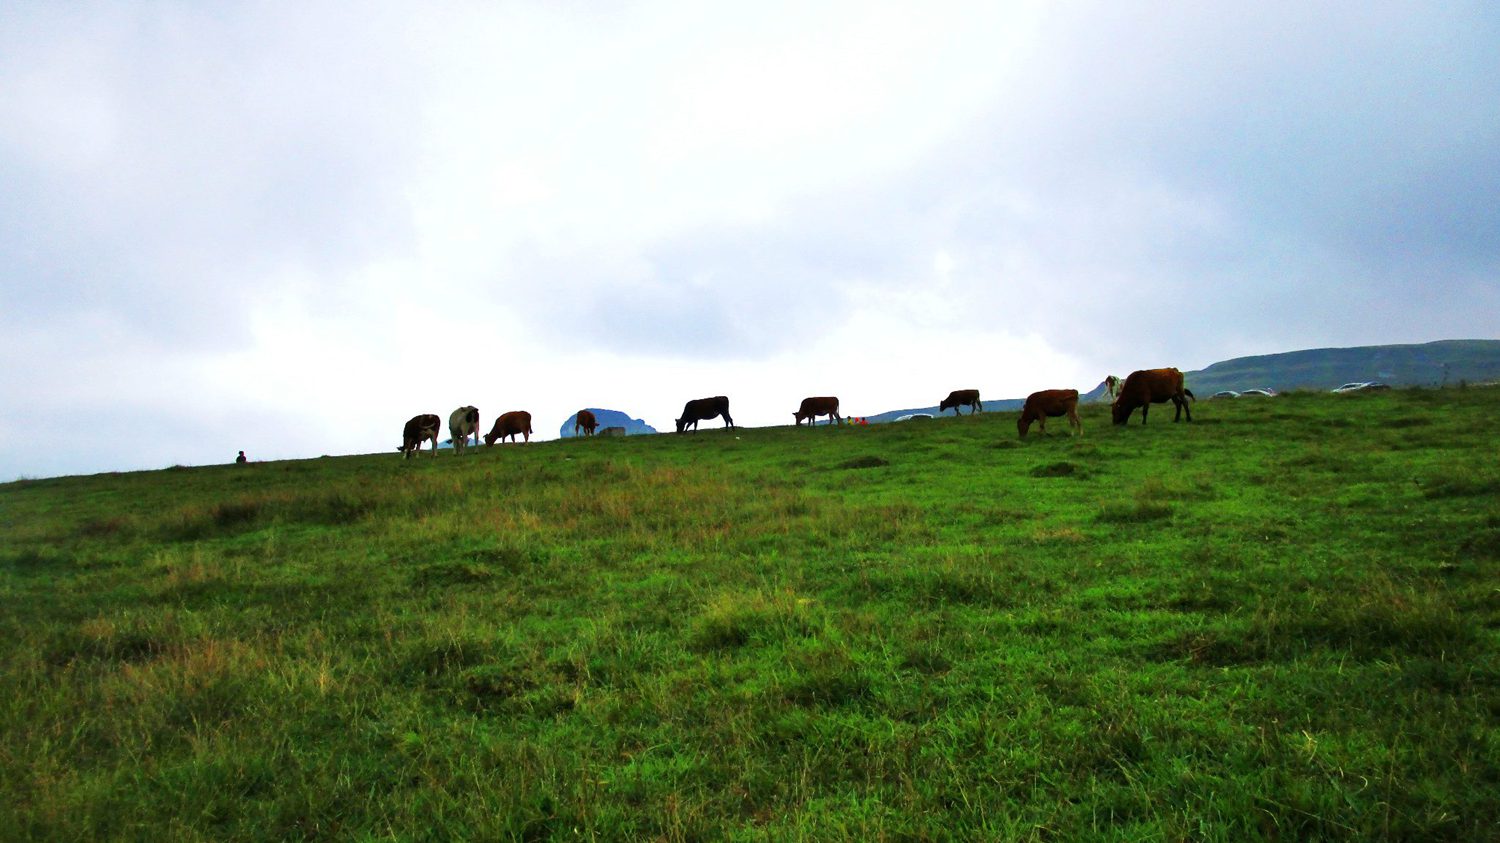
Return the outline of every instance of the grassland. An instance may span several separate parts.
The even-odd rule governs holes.
[[[1500,388],[1198,402],[1193,424],[1109,427],[1105,407],[1086,410],[1085,437],[1016,437],[1013,413],[863,428],[765,429],[542,443],[404,463],[394,454],[29,481],[0,485],[0,837],[44,839],[1011,839],[1114,840],[1500,839]]]

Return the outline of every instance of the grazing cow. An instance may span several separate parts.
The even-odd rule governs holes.
[[[600,436],[626,436],[626,428],[622,426],[610,426],[602,429],[599,433]]]
[[[574,436],[579,434],[581,428],[587,436],[593,436],[598,425],[595,415],[590,410],[584,409],[577,412],[575,421]]]
[[[1187,421],[1192,421],[1188,399],[1195,399],[1192,392],[1184,388],[1183,374],[1176,368],[1133,371],[1119,388],[1118,396],[1112,406],[1113,421],[1117,426],[1126,424],[1135,408],[1141,408],[1143,426],[1146,422],[1150,404],[1172,401],[1176,408],[1174,423],[1186,412]]]
[[[842,424],[842,419],[839,413],[839,399],[835,397],[809,397],[802,400],[798,411],[793,413],[798,427],[804,419],[808,420],[810,426],[814,425],[817,416],[830,416],[832,421]]]
[[[422,414],[412,417],[405,425],[403,431],[403,445],[396,450],[403,452],[403,459],[407,459],[415,452],[419,452],[421,444],[424,440],[430,439],[432,444],[432,457],[436,456],[437,440],[441,427],[441,420],[436,414]]]
[[[690,424],[696,432],[699,421],[712,419],[721,415],[725,421],[725,426],[731,428],[735,426],[729,411],[729,399],[723,395],[714,397],[698,399],[688,401],[685,406],[682,417],[675,420],[677,433],[682,433]]]
[[[474,444],[478,445],[479,426],[479,414],[477,408],[470,406],[463,406],[453,411],[450,415],[449,424],[451,439],[456,453],[462,454],[469,443],[469,439],[472,435],[475,440]]]
[[[971,414],[983,410],[979,395],[979,390],[975,389],[953,390],[940,404],[940,414],[948,409],[954,409],[956,415],[961,415],[961,406],[971,406]]]
[[[497,418],[491,431],[483,436],[485,446],[492,446],[496,440],[502,440],[508,437],[513,444],[517,434],[523,435],[525,441],[529,443],[529,437],[532,433],[531,414],[525,411],[511,411],[503,414]]]
[[[1079,394],[1076,389],[1059,389],[1034,392],[1025,401],[1018,423],[1018,432],[1021,437],[1025,437],[1032,422],[1038,422],[1041,433],[1045,434],[1046,418],[1066,416],[1070,427],[1070,433],[1082,434],[1081,421],[1077,413]]]
[[[1107,375],[1104,381],[1109,398],[1113,401],[1117,396],[1121,383],[1121,379],[1117,376],[1111,375]]]

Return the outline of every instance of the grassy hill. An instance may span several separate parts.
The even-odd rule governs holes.
[[[1500,819],[1500,469],[1494,461],[1500,389],[1467,388],[1198,404],[1193,424],[1110,427],[1100,406],[1085,408],[1085,437],[1015,437],[1014,414],[995,412],[919,425],[711,430],[693,434],[533,443],[404,462],[393,454],[28,481],[0,485],[0,828],[25,839],[554,839],[1495,839]]]

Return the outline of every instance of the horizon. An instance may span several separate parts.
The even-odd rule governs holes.
[[[1185,371],[1185,376],[1190,377],[1216,366],[1251,360],[1309,353],[1347,351],[1376,348],[1409,348],[1450,343],[1494,343],[1500,346],[1500,340],[1461,338],[1410,344],[1396,344],[1377,346],[1321,347],[1234,358],[1211,363],[1199,369]],[[169,465],[126,469],[110,469],[94,472],[80,472],[68,474],[12,477],[0,480],[0,484],[6,483],[80,476],[90,476],[213,466],[233,463],[234,457],[226,459],[197,463],[174,463]],[[385,450],[377,450],[285,456],[265,459],[250,456],[250,463],[265,463],[341,457],[376,456],[387,454]],[[892,419],[881,421],[879,417],[914,412],[935,411],[940,400],[936,399],[931,404],[887,409],[869,413],[861,413],[856,416],[872,419],[871,424],[895,423]],[[674,425],[669,422],[664,426],[655,424],[649,419],[618,408],[590,406],[578,408],[621,413],[634,421],[641,421],[655,429],[652,433],[637,433],[627,434],[634,436],[646,435],[675,434]],[[551,432],[554,428],[546,427],[546,433],[534,432],[530,441],[537,442],[557,441],[575,437]],[[1278,393],[1305,391],[1318,392],[1333,388],[1326,385],[1310,386],[1276,387]],[[786,422],[766,424],[741,424],[737,416],[735,428],[766,429],[793,426]],[[996,397],[982,397],[983,402],[1022,402],[1026,395]],[[1087,400],[1091,394],[1105,388],[1102,380],[1088,389],[1078,388],[1081,400]],[[439,450],[452,450],[452,438],[439,438]],[[491,414],[486,424],[485,416],[481,415],[481,434],[494,422],[496,414]],[[557,428],[568,426],[576,414],[576,410],[563,417]],[[1458,386],[1444,383],[1401,384],[1397,377],[1398,386]],[[722,425],[722,419],[714,419],[704,423],[710,426],[702,430],[716,430],[715,425]],[[533,417],[533,430],[543,430]],[[739,412],[731,397],[731,413]],[[1016,407],[994,412],[1018,412]],[[446,414],[439,413],[445,420],[442,430],[447,431]],[[1098,404],[1102,399],[1096,396],[1092,402]],[[854,416],[844,412],[845,420]],[[1470,386],[1482,386],[1486,383],[1475,383]],[[1204,400],[1212,397],[1204,394]],[[496,443],[497,447],[507,443]]]

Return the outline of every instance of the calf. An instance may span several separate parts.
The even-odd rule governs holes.
[[[1139,406],[1142,414],[1142,425],[1146,423],[1150,404],[1172,401],[1176,408],[1174,422],[1179,421],[1185,411],[1189,423],[1192,415],[1187,399],[1195,399],[1191,391],[1184,388],[1183,374],[1175,367],[1149,370],[1138,370],[1131,373],[1119,388],[1119,394],[1112,406],[1113,424],[1122,425],[1127,423],[1132,412]]]
[[[432,457],[436,457],[437,440],[441,427],[441,420],[436,414],[422,414],[413,417],[405,425],[403,431],[403,445],[396,450],[403,452],[403,459],[407,459],[415,452],[419,452],[421,444],[424,440],[430,439],[432,444]]]
[[[721,415],[724,419],[727,427],[731,428],[735,426],[729,412],[729,399],[723,395],[714,397],[698,399],[688,401],[685,406],[682,417],[675,420],[677,433],[683,433],[689,425],[696,431],[699,421],[712,419]]]
[[[956,415],[961,415],[961,406],[971,406],[971,414],[983,410],[979,394],[979,390],[975,389],[953,390],[940,404],[939,408],[940,414],[948,409],[954,409]]]
[[[1017,423],[1019,435],[1024,438],[1032,422],[1038,422],[1040,431],[1044,434],[1046,418],[1066,416],[1070,427],[1070,433],[1082,434],[1081,421],[1077,413],[1079,394],[1076,389],[1060,389],[1034,392],[1026,400]]]
[[[493,445],[496,440],[502,440],[508,437],[513,444],[515,441],[515,436],[519,434],[523,436],[525,441],[529,443],[529,437],[532,433],[531,414],[526,411],[511,411],[503,414],[497,418],[491,431],[483,436],[486,447]]]
[[[839,399],[835,397],[809,397],[802,400],[798,411],[794,412],[794,417],[798,427],[804,419],[808,420],[810,426],[814,425],[817,416],[830,416],[832,421],[842,424],[842,419],[839,413]]]

